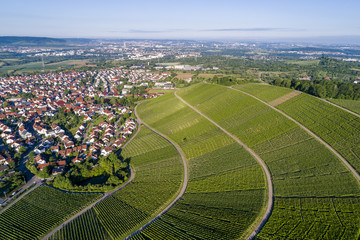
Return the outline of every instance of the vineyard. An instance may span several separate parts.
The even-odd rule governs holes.
[[[185,89],[178,91],[178,95],[223,127],[235,135],[253,149],[267,164],[272,175],[275,197],[274,212],[258,237],[262,239],[279,238],[292,236],[299,236],[311,239],[317,238],[318,234],[324,234],[324,236],[333,236],[333,231],[339,222],[346,235],[353,239],[359,234],[358,229],[360,228],[359,209],[358,203],[360,194],[360,189],[357,181],[336,156],[294,123],[270,108],[256,100],[235,90],[208,84],[198,84]],[[324,215],[331,215],[334,211],[337,218],[325,218]],[[321,232],[316,229],[320,226],[329,226]],[[293,203],[297,203],[301,201],[300,206],[294,207]],[[302,94],[289,101],[290,102],[306,94]],[[300,109],[292,105],[289,109]],[[349,210],[342,213],[341,208]],[[298,220],[297,225],[292,222]],[[327,205],[330,201],[333,205]]]
[[[251,83],[253,84],[236,85],[234,88],[247,92],[257,97],[266,102],[271,102],[288,94],[292,92],[293,92],[293,90],[288,88],[272,86],[273,85],[257,84]]]
[[[73,215],[101,196],[103,194],[92,194],[68,193],[60,191],[44,185],[42,185],[24,197],[0,215],[0,225],[1,239],[39,239]]]
[[[265,179],[261,168],[247,151],[220,130],[215,126],[175,98],[172,93],[159,98],[155,99],[139,106],[138,112],[143,121],[165,134],[180,145],[188,159],[190,176],[188,186],[185,194],[168,212],[140,233],[133,237],[133,239],[230,239],[243,238],[249,234],[254,224],[261,215],[266,203]]]
[[[78,217],[64,228],[60,229],[54,237],[53,235],[53,239],[76,239],[97,240],[109,240],[110,238],[105,230],[102,226],[97,218],[96,212],[92,208],[86,212]]]
[[[329,101],[345,108],[358,114],[360,114],[360,101],[356,100],[337,99],[329,99]]]
[[[278,108],[302,124],[313,132],[334,148],[339,153],[360,173],[360,119],[354,115],[307,94],[303,94],[278,106]]]
[[[311,130],[334,148],[360,172],[360,121],[356,116],[306,94],[297,95],[289,89],[256,84],[237,85],[233,89],[222,86],[201,83],[176,91],[179,96],[238,138],[260,156],[270,170],[274,192],[274,204],[271,216],[255,239],[358,239],[360,235],[360,184],[336,155],[295,123],[265,104],[235,89],[239,88],[267,102],[272,102],[290,96],[277,107]],[[268,195],[264,171],[248,151],[208,120],[182,102],[172,92],[162,96],[142,103],[136,108],[141,119],[179,145],[187,158],[189,179],[185,193],[174,206],[131,239],[136,240],[147,239],[243,239],[248,237],[264,215]],[[105,199],[55,233],[50,239],[56,240],[77,239],[123,239],[142,227],[173,201],[181,188],[184,172],[181,157],[174,146],[157,134],[142,125],[140,132],[121,153],[125,160],[129,162],[136,177],[129,185]],[[1,232],[5,239],[38,239],[101,195],[65,193],[42,185],[26,196],[0,216]]]
[[[86,234],[82,234],[83,230],[90,233],[94,236],[100,236],[95,239],[122,239],[142,226],[146,223],[173,200],[181,186],[183,175],[183,168],[180,155],[174,147],[164,139],[142,125],[140,132],[127,146],[122,153],[124,159],[128,159],[135,173],[135,178],[128,186],[102,201],[87,212],[68,224],[54,235],[51,239],[89,239]]]

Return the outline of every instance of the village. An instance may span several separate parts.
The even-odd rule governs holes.
[[[38,177],[47,179],[66,172],[75,164],[80,164],[89,159],[96,160],[120,149],[138,127],[133,113],[134,99],[152,98],[163,94],[161,89],[174,89],[172,83],[163,81],[171,74],[167,72],[159,73],[152,73],[144,69],[119,67],[111,69],[81,72],[72,71],[66,72],[13,76],[0,79],[0,135],[2,144],[0,146],[0,181],[10,186],[8,192],[16,188],[23,183],[19,178],[27,180],[34,174]],[[149,92],[149,87],[153,87],[161,90],[156,93]],[[11,182],[16,174],[17,185]]]

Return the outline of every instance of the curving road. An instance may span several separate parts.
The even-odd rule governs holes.
[[[138,123],[143,125],[166,140],[175,147],[181,156],[183,162],[184,168],[184,177],[182,187],[178,195],[170,204],[151,220],[139,229],[130,235],[125,238],[125,239],[129,239],[137,234],[143,230],[159,218],[171,208],[183,195],[184,194],[187,187],[188,182],[188,178],[187,165],[186,159],[180,147],[175,143],[167,137],[161,133],[147,125],[146,123],[142,122],[137,113],[137,105],[135,108],[135,113]],[[139,128],[140,130],[140,125]]]
[[[233,135],[218,124],[208,117],[192,106],[180,97],[178,96],[176,92],[175,91],[175,96],[185,104],[192,109],[212,123],[226,134],[236,141],[238,143],[248,151],[257,161],[263,169],[265,173],[268,185],[268,201],[266,210],[262,219],[255,228],[255,229],[250,235],[247,239],[253,239],[265,224],[270,216],[272,211],[274,199],[273,194],[273,186],[271,176],[266,164],[265,163],[255,152]]]
[[[233,90],[238,91],[251,97],[257,100],[271,108],[281,114],[288,119],[294,122],[317,140],[326,147],[337,156],[350,171],[351,171],[358,181],[360,181],[360,176],[356,170],[334,149],[328,144],[326,142],[316,135],[314,133],[304,126],[291,117],[286,114],[280,110],[274,107],[262,100],[250,94],[238,89],[236,89],[229,87],[229,88]]]
[[[116,192],[120,190],[126,186],[130,183],[131,183],[134,178],[135,174],[135,172],[130,169],[130,177],[126,183],[117,188],[110,192],[105,193],[104,196],[99,199],[76,214],[63,223],[61,225],[54,229],[44,237],[43,236],[42,240],[45,240],[49,238],[59,230],[65,226],[67,224],[76,218],[90,209],[102,201],[106,198],[112,195]],[[125,148],[127,144],[131,142],[136,136],[139,132],[140,131],[140,127],[138,127],[138,128],[134,135],[126,142],[122,148]]]

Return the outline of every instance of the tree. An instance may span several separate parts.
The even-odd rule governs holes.
[[[28,158],[32,158],[36,155],[34,151],[31,151],[28,156],[30,157]]]
[[[73,187],[73,185],[70,179],[66,177],[61,175],[57,175],[54,180],[53,185],[53,186],[57,188],[72,189]]]
[[[123,181],[116,176],[113,175],[109,177],[106,183],[106,184],[110,185],[114,185],[115,186],[121,184]]]
[[[19,149],[19,153],[22,155],[26,152],[26,148],[23,146],[22,145]]]
[[[16,162],[20,161],[21,157],[20,153],[15,153],[14,156],[14,158]]]
[[[322,98],[326,97],[326,90],[325,86],[324,86],[317,84],[314,86],[313,93],[314,95],[319,97]]]
[[[110,175],[113,175],[121,169],[127,166],[126,165],[126,164],[121,161],[116,154],[117,153],[112,152],[109,156],[101,161],[101,165],[106,172]]]
[[[5,108],[9,106],[10,104],[6,101],[4,102],[3,103],[3,108]]]

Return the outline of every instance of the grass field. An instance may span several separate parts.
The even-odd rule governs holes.
[[[265,179],[261,168],[246,150],[205,119],[175,98],[172,93],[139,105],[138,112],[142,120],[164,133],[179,144],[183,150],[189,162],[189,182],[186,192],[179,202],[164,215],[132,239],[232,239],[243,238],[248,235],[251,228],[261,215],[266,201]]]
[[[325,204],[334,200],[333,207],[329,211],[337,212],[341,205],[354,210],[338,217],[338,222],[342,222],[340,231],[345,231],[353,239],[358,238],[360,225],[358,212],[359,208],[357,202],[360,196],[360,188],[358,182],[335,155],[295,124],[267,106],[246,95],[234,90],[219,86],[207,84],[198,84],[178,91],[179,95],[192,105],[232,133],[249,146],[265,161],[271,171],[274,187],[275,199],[274,212],[258,237],[264,239],[276,239],[290,236],[299,236],[310,239],[316,238],[317,234],[329,235],[339,225],[333,224],[334,219],[324,217],[328,214],[306,214],[300,211],[303,215],[298,226],[289,220],[294,215],[299,214],[290,203],[292,199],[313,199],[305,209],[309,211],[323,208]],[[316,222],[316,227],[329,226],[324,232],[312,231]],[[263,87],[260,87],[259,94],[263,96],[271,95],[264,92]],[[288,109],[302,109],[293,105]],[[281,227],[282,231],[272,231]],[[255,86],[250,90],[256,92]],[[354,199],[353,203],[348,199]]]
[[[135,178],[128,186],[102,201],[89,211],[67,225],[53,236],[52,239],[69,239],[70,236],[76,236],[71,239],[89,239],[86,234],[82,234],[82,232],[90,233],[98,239],[122,239],[145,224],[172,201],[176,196],[182,183],[183,175],[183,168],[180,155],[174,147],[164,139],[142,125],[140,132],[127,146],[122,153],[123,157],[130,160],[130,163],[135,174]]]
[[[287,60],[286,63],[299,65],[303,66],[314,65],[319,65],[317,64],[321,61],[317,60],[299,60],[301,61],[297,60]]]
[[[199,79],[200,78],[211,79],[216,76],[219,77],[219,76],[223,76],[225,74],[217,74],[213,73],[215,74],[207,73],[202,73],[198,74]]]
[[[175,91],[176,90],[162,89],[151,89],[150,88],[149,93],[171,93]]]
[[[162,66],[171,66],[178,65],[181,63],[179,62],[169,62],[165,63],[160,63],[157,65]]]
[[[0,225],[1,239],[40,239],[54,228],[98,198],[102,196],[102,194],[91,194],[67,193],[54,189],[45,185],[36,188],[0,215]]]
[[[360,114],[360,101],[356,100],[352,100],[338,99],[329,99],[329,101],[345,108],[358,114]]]

